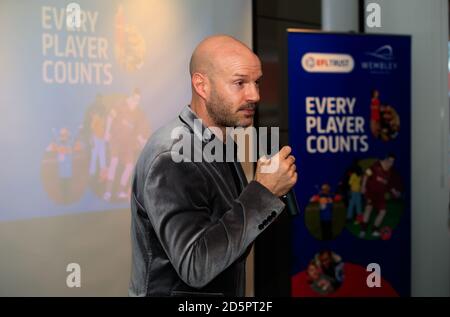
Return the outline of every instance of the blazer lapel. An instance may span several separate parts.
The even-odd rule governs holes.
[[[236,143],[230,138],[228,138],[227,142],[233,142],[234,148],[234,156],[233,165],[239,179],[240,185],[239,192],[243,192],[241,191],[247,186],[248,182],[244,172],[241,164],[238,158],[238,147]]]
[[[233,164],[234,165],[237,172],[238,178],[239,178],[241,187],[240,189],[241,193],[242,191],[248,184],[248,182],[245,174],[242,168],[242,166],[240,162],[238,161],[234,161]]]

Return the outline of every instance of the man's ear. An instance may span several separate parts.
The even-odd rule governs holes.
[[[209,99],[210,89],[210,82],[208,78],[205,74],[202,74],[197,72],[192,75],[192,80],[191,78],[192,85],[195,91],[202,99],[207,100]]]

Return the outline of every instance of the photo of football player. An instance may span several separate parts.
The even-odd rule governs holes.
[[[379,90],[375,89],[371,91],[370,110],[370,126],[371,132],[374,138],[379,139],[385,142],[395,139],[398,136],[400,128],[400,118],[397,112],[392,105],[385,103],[380,102],[380,94]]]
[[[119,163],[123,166],[123,169],[120,178],[119,188],[117,196],[118,199],[129,199],[130,195],[130,177],[139,150],[143,148],[149,136],[149,129],[145,114],[139,106],[141,98],[141,94],[139,89],[135,89],[125,100],[114,107],[110,110],[106,120],[105,139],[109,144],[109,155],[110,159],[108,168],[106,188],[102,198],[108,202],[112,196],[114,183],[116,176]]]
[[[379,91],[375,89],[374,89],[371,94],[370,111],[370,126],[372,134],[375,138],[378,138],[380,133],[380,123],[381,117],[380,108]]]
[[[366,170],[363,179],[362,188],[362,192],[365,196],[365,207],[363,221],[360,225],[360,229],[359,238],[365,238],[368,230],[373,210],[376,210],[376,217],[373,223],[371,235],[375,238],[380,238],[380,230],[385,216],[387,212],[386,195],[392,195],[392,197],[396,199],[400,198],[401,194],[398,182],[395,183],[392,171],[395,161],[395,154],[389,154],[384,158],[377,161]]]

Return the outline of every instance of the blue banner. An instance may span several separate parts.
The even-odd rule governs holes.
[[[302,213],[294,219],[293,226],[292,296],[410,296],[410,291],[411,161],[411,69],[410,36],[339,34],[290,31],[288,35],[289,107],[289,137],[299,172],[299,180],[295,189]]]

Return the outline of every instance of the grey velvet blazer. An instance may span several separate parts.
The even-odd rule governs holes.
[[[175,119],[154,133],[145,146],[139,158],[134,171],[131,204],[131,225],[132,263],[129,296],[245,296],[245,261],[253,241],[277,216],[284,208],[284,203],[261,184],[255,181],[247,182],[240,163],[202,162],[174,162],[172,156],[175,151],[174,146],[178,139],[172,139],[174,128],[181,129],[192,141],[192,152],[199,151],[212,140],[217,140],[211,132],[204,135],[193,125],[197,116],[187,105]],[[201,132],[210,131],[202,125]]]

